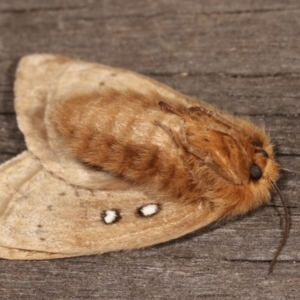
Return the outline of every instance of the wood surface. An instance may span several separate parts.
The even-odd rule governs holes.
[[[283,167],[300,170],[299,124],[300,118],[300,0],[184,0],[149,0],[145,1],[131,0],[71,0],[40,1],[36,0],[0,0],[0,163],[8,160],[26,148],[23,137],[17,127],[13,104],[13,92],[14,74],[18,60],[24,55],[32,53],[58,53],[113,66],[130,69],[152,77],[184,93],[211,103],[231,113],[248,117],[258,124],[264,125],[275,143],[278,160]],[[0,260],[0,299],[300,299],[300,240],[299,175],[283,173],[278,185],[288,203],[292,225],[289,239],[272,275],[267,275],[270,261],[280,241],[282,233],[283,211],[279,198],[275,194],[273,203],[247,216],[215,228],[207,228],[171,242],[144,249],[127,252],[118,252],[95,256],[47,261],[14,261]]]

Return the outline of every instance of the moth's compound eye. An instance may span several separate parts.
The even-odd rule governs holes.
[[[262,171],[260,167],[254,164],[253,164],[250,169],[250,179],[254,181],[259,180],[262,176]]]

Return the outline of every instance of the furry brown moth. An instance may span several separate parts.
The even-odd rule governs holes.
[[[61,56],[59,55],[28,55],[22,59],[18,67],[15,88],[16,99],[15,104],[19,126],[25,137],[28,150],[0,167],[1,224],[0,257],[12,259],[44,259],[101,253],[115,250],[139,248],[174,239],[218,220],[242,215],[270,201],[270,193],[272,189],[279,191],[275,183],[279,176],[279,168],[275,160],[272,143],[264,130],[248,121],[222,112],[206,103],[195,100],[151,79],[127,70],[118,69]]]

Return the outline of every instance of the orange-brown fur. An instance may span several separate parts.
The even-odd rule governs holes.
[[[52,123],[61,134],[74,156],[84,163],[95,166],[119,176],[130,182],[147,190],[153,194],[179,201],[201,201],[221,216],[233,216],[245,213],[270,200],[270,180],[275,181],[278,177],[278,169],[274,159],[273,148],[269,138],[264,131],[251,123],[219,112],[215,110],[211,112],[199,109],[190,109],[190,104],[183,105],[175,103],[155,92],[147,95],[131,90],[124,92],[109,89],[106,93],[94,93],[68,99],[58,105],[51,113],[50,118]],[[264,175],[258,180],[250,180],[250,169],[253,164],[259,166]],[[262,149],[268,154],[268,158],[262,154]],[[160,107],[159,102],[166,103]],[[193,105],[198,106],[196,100]]]

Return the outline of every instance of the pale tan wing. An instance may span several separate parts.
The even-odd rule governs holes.
[[[154,200],[149,198],[144,194],[131,189],[124,191],[92,191],[88,189],[74,187],[62,179],[45,170],[40,161],[29,152],[25,151],[20,155],[0,166],[0,257],[11,259],[47,259],[101,253],[117,250],[143,247],[174,239],[206,225],[218,218],[218,215],[212,214],[203,206],[198,203],[186,205],[174,202],[166,202],[163,198]],[[137,213],[137,209],[148,205],[159,203],[159,208],[154,216],[143,217]],[[117,222],[110,224],[105,223],[103,217],[104,211],[116,209],[120,212],[120,218]]]

